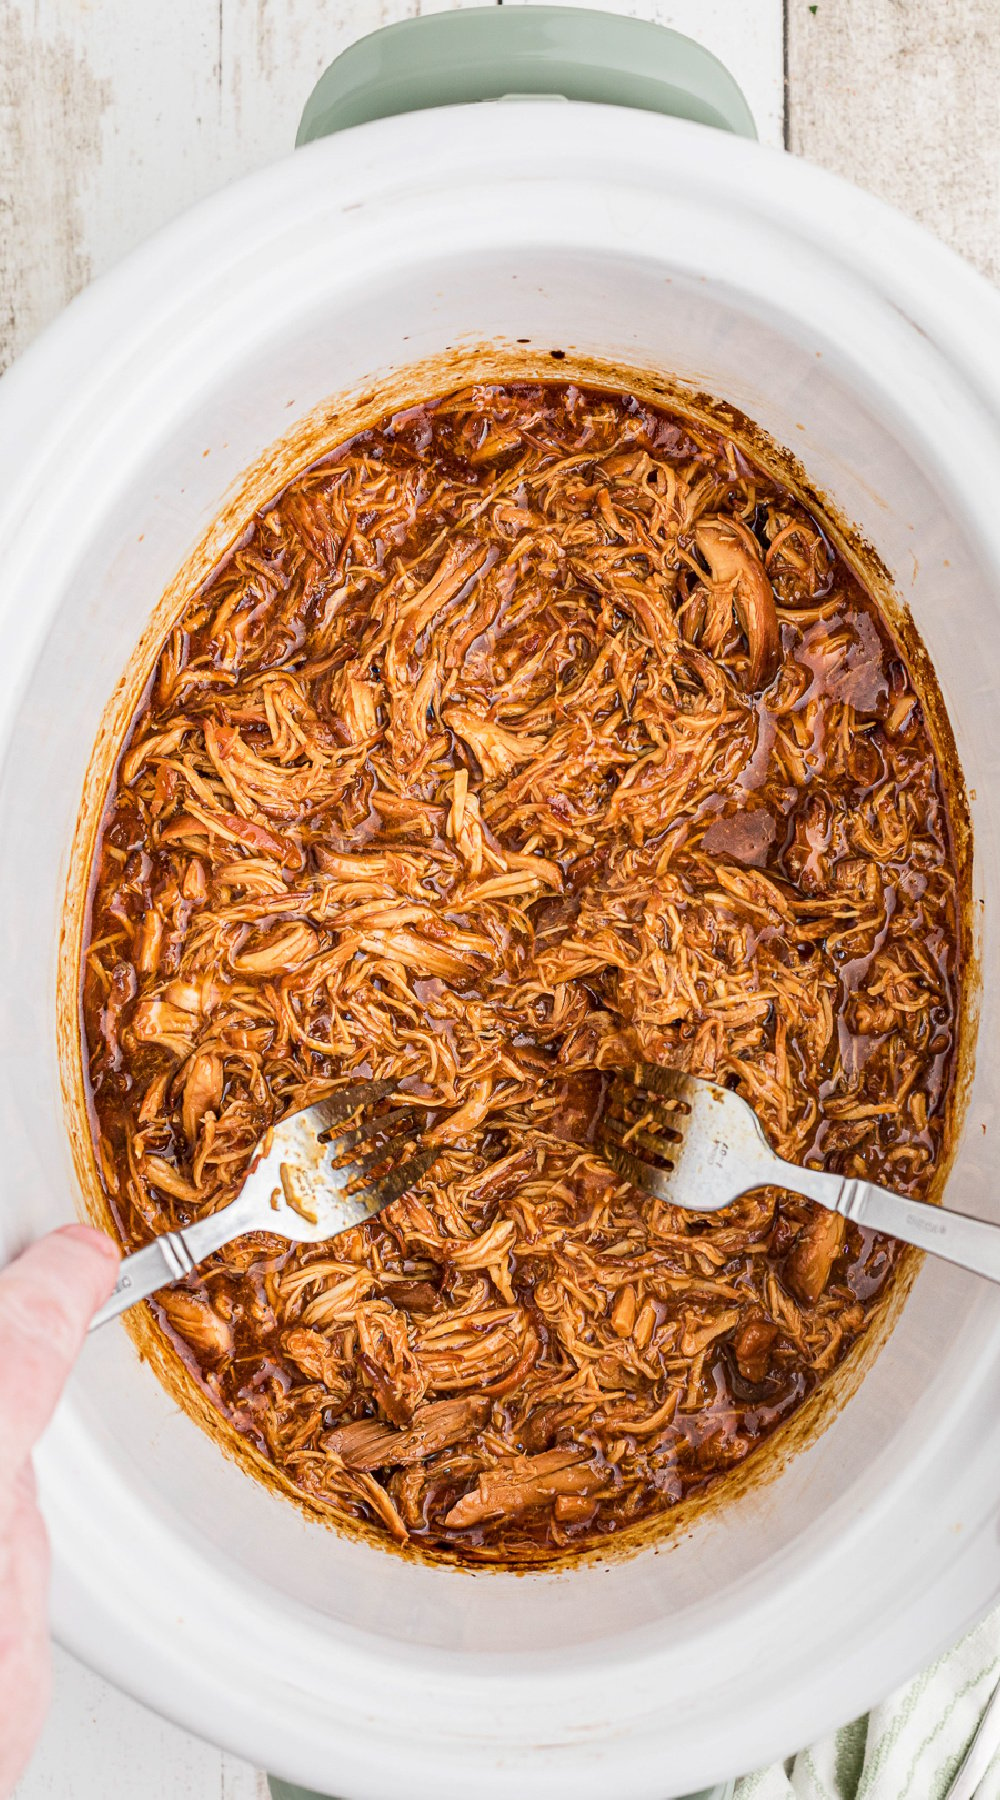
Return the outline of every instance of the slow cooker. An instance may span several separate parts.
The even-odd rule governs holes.
[[[642,45],[625,52],[626,20],[566,71],[565,17],[543,58],[484,76],[481,52],[389,48],[390,93],[376,47],[320,86],[302,136],[349,124],[198,206],[78,298],[0,385],[0,859],[1,1255],[72,1215],[79,1199],[65,1116],[56,978],[76,821],[101,720],[158,599],[193,553],[209,556],[231,493],[323,402],[334,422],[346,396],[400,390],[415,368],[472,370],[487,347],[659,373],[730,402],[798,456],[813,482],[876,548],[925,642],[947,702],[973,811],[980,998],[979,1050],[947,1192],[949,1205],[999,1218],[995,968],[1000,954],[1000,605],[1000,300],[974,272],[907,219],[816,168],[756,145],[738,91],[709,59],[660,39],[660,76]],[[406,1561],[325,1529],[247,1478],[169,1397],[116,1324],[90,1340],[37,1463],[53,1543],[55,1633],[88,1664],[181,1723],[290,1779],[346,1795],[604,1797],[610,1790],[660,1800],[773,1759],[865,1708],[962,1632],[1000,1592],[1000,1293],[987,1283],[928,1259],[857,1391],[781,1472],[641,1554],[542,1575],[473,1574]],[[651,85],[617,82],[623,59]]]

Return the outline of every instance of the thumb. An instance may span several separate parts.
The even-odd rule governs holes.
[[[109,1237],[84,1225],[70,1225],[36,1242],[0,1274],[0,1479],[13,1478],[51,1417],[93,1314],[112,1291],[120,1255]]]

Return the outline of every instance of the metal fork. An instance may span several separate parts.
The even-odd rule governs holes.
[[[438,1148],[420,1145],[420,1121],[412,1108],[370,1117],[371,1109],[397,1091],[394,1080],[356,1082],[282,1120],[260,1140],[240,1194],[224,1208],[185,1227],[158,1235],[149,1245],[123,1260],[113,1294],[93,1318],[92,1330],[163,1287],[184,1278],[206,1257],[246,1232],[263,1231],[303,1243],[324,1242],[377,1214],[423,1177],[439,1153]],[[402,1162],[393,1161],[410,1146],[413,1152]],[[375,1142],[380,1131],[392,1132],[387,1141]]]
[[[637,1186],[674,1205],[696,1211],[711,1212],[723,1208],[754,1188],[772,1185],[795,1191],[856,1223],[901,1240],[990,1279],[1000,1282],[1000,1225],[906,1198],[863,1180],[789,1163],[771,1151],[753,1108],[736,1093],[704,1079],[648,1064],[639,1064],[631,1081],[620,1074],[613,1079],[597,1132],[598,1148],[615,1170]]]

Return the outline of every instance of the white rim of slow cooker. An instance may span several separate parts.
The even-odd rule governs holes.
[[[945,468],[972,453],[996,471],[1000,393],[1000,300],[971,269],[907,219],[827,174],[774,152],[681,122],[608,108],[539,101],[490,103],[380,122],[314,145],[216,195],[161,233],[76,301],[0,384],[0,533],[5,546],[0,718],[9,723],[45,636],[45,593],[58,591],[72,565],[87,494],[185,409],[246,322],[246,290],[252,279],[255,307],[278,307],[289,283],[330,278],[313,241],[303,253],[293,235],[307,221],[376,274],[411,244],[422,256],[462,218],[464,249],[495,241],[497,221],[518,222],[519,242],[569,247],[607,243],[639,253],[656,195],[686,208],[689,227],[725,193],[733,215],[728,257],[739,251],[740,215],[758,255],[767,229],[782,246],[780,311],[835,345],[842,339],[844,291],[851,290],[853,330],[873,333],[884,405],[906,418],[906,372],[915,356],[936,358],[968,410],[935,421]],[[753,1630],[793,1632],[780,1687],[761,1694],[736,1744],[726,1737],[727,1691],[745,1710],[756,1680],[751,1648],[722,1616],[684,1651],[685,1687],[706,1699],[680,1719],[662,1704],[674,1688],[677,1652],[644,1640],[638,1647],[584,1648],[562,1669],[532,1657],[463,1660],[332,1631],[302,1607],[286,1607],[278,1706],[257,1647],[268,1640],[268,1597],[228,1570],[197,1561],[172,1522],[140,1504],[84,1427],[70,1392],[38,1458],[41,1488],[54,1546],[54,1629],[67,1645],[136,1696],[259,1763],[280,1757],[282,1773],[364,1797],[384,1792],[383,1771],[394,1762],[416,1792],[459,1793],[473,1760],[481,1793],[604,1794],[611,1765],[619,1785],[662,1797],[664,1780],[688,1788],[770,1759],[860,1710],[968,1625],[1000,1580],[991,1462],[975,1421],[994,1371],[984,1357],[942,1439],[885,1485],[875,1506],[793,1572],[783,1565],[780,1606],[756,1606]],[[829,1572],[858,1540],[894,1514],[908,1524],[901,1566],[932,1569],[900,1595],[898,1577],[866,1597],[865,1624],[845,1582],[837,1611]],[[818,1693],[812,1672],[817,1634],[809,1612],[823,1591],[822,1665],[837,1672]],[[951,1516],[951,1468],[963,1467],[963,1533],[925,1523]],[[988,539],[995,478],[966,507]],[[59,490],[65,532],[52,535],[47,497]],[[328,1767],[332,1720],[336,1719],[337,1769]],[[829,270],[829,291],[817,292],[815,268]],[[719,261],[706,237],[705,269]],[[397,228],[386,260],[386,221]],[[920,1512],[905,1509],[919,1485]]]

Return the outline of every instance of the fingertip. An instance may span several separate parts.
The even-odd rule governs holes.
[[[111,1238],[105,1232],[81,1223],[74,1223],[60,1228],[55,1235],[86,1246],[104,1256],[110,1263],[117,1265],[120,1260],[120,1251]]]
[[[81,1223],[75,1223],[59,1229],[53,1236],[72,1248],[73,1258],[84,1256],[83,1266],[80,1270],[81,1278],[88,1281],[93,1292],[92,1311],[103,1302],[113,1290],[121,1255],[119,1249],[106,1233]]]

